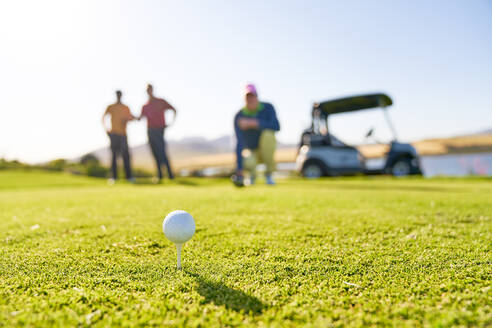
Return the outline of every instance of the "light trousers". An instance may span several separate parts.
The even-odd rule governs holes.
[[[276,168],[276,164],[274,159],[274,155],[276,148],[276,143],[275,134],[273,130],[263,130],[260,136],[258,148],[250,151],[243,154],[243,165],[245,170],[249,171],[251,175],[256,175],[256,166],[261,163],[266,164],[266,169],[265,174],[268,175],[272,174]]]

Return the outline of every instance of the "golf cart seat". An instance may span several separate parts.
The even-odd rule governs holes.
[[[331,138],[329,134],[324,135],[316,134],[311,130],[313,129],[308,129],[303,132],[303,133],[301,137],[300,147],[299,148],[305,145],[316,147],[319,146],[330,146],[332,143]]]

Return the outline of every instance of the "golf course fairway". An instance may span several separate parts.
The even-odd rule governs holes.
[[[36,171],[0,171],[0,326],[175,326],[190,327],[249,326],[287,327],[302,326],[320,327],[339,326],[492,326],[492,180],[485,178],[444,179],[363,177],[311,180],[295,179],[279,180],[277,187],[265,186],[261,180],[255,187],[237,189],[226,179],[183,179],[158,185],[118,183],[109,187],[105,180]],[[176,247],[162,233],[163,218],[173,210],[185,210],[195,218],[196,233],[182,248],[182,270],[176,270]]]

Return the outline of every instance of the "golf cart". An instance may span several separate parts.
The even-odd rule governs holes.
[[[384,94],[369,94],[332,100],[314,104],[312,111],[312,122],[311,127],[303,132],[296,162],[296,168],[304,177],[315,178],[322,176],[331,176],[365,174],[390,174],[396,176],[403,176],[417,174],[422,174],[418,154],[412,145],[396,141],[396,133],[387,113],[387,109],[392,103],[391,98]],[[381,108],[393,135],[393,140],[389,145],[389,150],[385,155],[383,167],[368,169],[366,165],[366,160],[356,148],[345,144],[329,133],[328,124],[328,116],[336,114],[357,111],[372,108]],[[373,128],[365,136],[369,137],[373,134]]]

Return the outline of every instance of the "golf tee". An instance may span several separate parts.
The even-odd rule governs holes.
[[[181,254],[182,244],[174,244],[176,245],[177,253],[177,269],[181,269]]]

